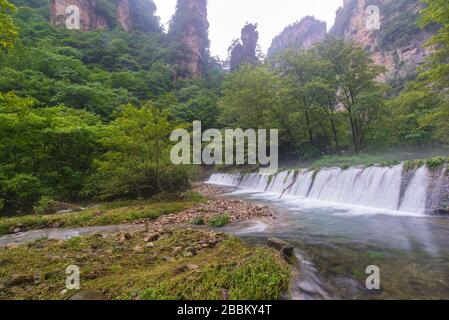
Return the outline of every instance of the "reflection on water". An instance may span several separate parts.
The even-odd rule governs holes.
[[[251,242],[264,243],[268,237],[280,237],[295,245],[298,254],[302,261],[301,270],[292,285],[292,298],[303,299],[449,299],[449,219],[412,214],[378,210],[361,207],[354,207],[314,201],[288,198],[279,199],[279,195],[263,193],[251,193],[238,190],[232,195],[252,200],[268,202],[279,208],[282,213],[275,224],[262,227],[259,225],[230,227],[241,237]],[[368,291],[364,285],[368,275],[364,272],[369,265],[377,265],[381,271],[381,290],[376,292]]]

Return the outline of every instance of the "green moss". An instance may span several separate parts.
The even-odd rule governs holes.
[[[376,163],[380,163],[384,160],[381,157],[369,155],[361,154],[362,155],[350,156],[326,156],[314,162],[311,167],[316,170],[325,167],[338,167],[346,169],[352,166],[362,165],[366,166],[370,166]]]
[[[432,157],[434,158],[423,159],[413,160],[409,160],[404,162],[404,167],[406,171],[414,170],[425,165],[426,165],[429,170],[431,171],[435,171],[442,167],[443,165],[448,164],[449,164],[449,158],[441,157]]]
[[[401,162],[397,160],[386,160],[388,161],[384,161],[380,163],[380,166],[383,167],[392,167],[400,164]]]
[[[416,169],[424,165],[424,161],[422,160],[409,160],[404,162],[404,169],[407,171],[411,171]]]
[[[449,164],[449,158],[439,157],[435,157],[426,160],[425,163],[429,170],[434,171],[438,169],[444,165],[445,164]]]

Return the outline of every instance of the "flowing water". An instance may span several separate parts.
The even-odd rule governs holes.
[[[428,202],[429,171],[424,167],[417,169],[408,182],[404,183],[402,174],[403,166],[399,165],[391,168],[378,168],[325,169],[316,174],[306,170],[298,172],[287,171],[271,177],[252,174],[244,176],[232,175],[234,183],[226,183],[235,186],[231,195],[254,201],[269,203],[279,209],[280,213],[275,223],[263,226],[259,224],[230,226],[226,231],[233,232],[251,242],[263,243],[270,237],[279,237],[295,245],[300,270],[292,283],[292,298],[305,299],[449,299],[449,219],[425,215]],[[366,287],[366,268],[372,265],[379,266],[381,274],[381,290],[370,291]],[[212,176],[209,183],[221,184],[219,176]]]

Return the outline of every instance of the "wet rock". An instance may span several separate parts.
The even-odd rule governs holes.
[[[437,215],[442,215],[449,216],[449,208],[438,208],[436,211]]]
[[[8,265],[11,264],[11,261],[7,259],[0,259],[0,267],[3,267]]]
[[[150,242],[146,244],[145,247],[146,248],[154,248],[155,246],[156,245],[152,242]]]
[[[164,259],[164,260],[168,262],[172,262],[177,261],[172,257],[166,256],[162,258]]]
[[[294,247],[285,241],[281,239],[277,238],[269,238],[267,242],[267,246],[276,250],[280,252],[284,258],[288,261],[292,261],[293,257],[294,249]]]
[[[187,267],[189,270],[194,271],[198,270],[199,268],[199,266],[195,264],[188,264]]]
[[[5,283],[3,284],[7,287],[22,286],[20,285],[30,284],[34,283],[34,277],[29,275],[19,275],[15,274],[17,275],[13,275],[6,279]]]
[[[84,290],[77,293],[70,297],[70,300],[83,301],[93,301],[106,300],[106,298],[101,292],[88,290]]]
[[[142,246],[135,246],[133,249],[134,252],[139,253],[143,253],[144,251],[144,247]]]
[[[130,233],[122,233],[121,235],[120,233],[119,242],[123,242],[131,240],[132,237]]]
[[[181,247],[176,247],[174,248],[173,249],[173,254],[176,255],[180,254],[183,248]]]
[[[158,233],[153,233],[149,234],[146,238],[145,236],[145,242],[153,242],[157,241],[160,237],[160,234]]]
[[[178,266],[175,270],[175,274],[179,274],[184,273],[190,270],[189,269],[186,265],[180,265],[182,266]]]
[[[57,223],[55,223],[51,226],[54,230],[55,229],[59,228],[63,225],[59,222],[55,222]]]

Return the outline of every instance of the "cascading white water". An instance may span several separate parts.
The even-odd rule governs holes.
[[[287,195],[304,199],[311,199],[337,203],[348,204],[398,211],[404,211],[414,213],[426,213],[426,204],[427,192],[430,176],[427,168],[423,167],[418,169],[408,187],[402,200],[400,195],[403,173],[403,164],[392,167],[382,167],[374,166],[366,168],[353,167],[348,169],[332,168],[323,169],[316,173],[310,170],[294,171],[283,171],[271,177],[254,173],[244,175],[242,179],[238,174],[225,175],[221,174],[213,174],[208,182],[212,184],[229,185],[249,190]]]
[[[397,210],[399,205],[400,192],[402,177],[402,164],[391,168],[376,167],[362,168],[350,168],[345,170],[337,168],[321,170],[317,175],[314,181],[312,188],[309,193],[308,198],[316,199],[334,202],[352,204],[393,210]]]
[[[279,173],[272,177],[271,183],[269,185],[266,191],[276,193],[282,193],[286,187],[288,187],[291,183],[293,177],[292,176],[293,171],[284,171]]]
[[[226,186],[237,186],[240,184],[240,180],[241,178],[240,174],[214,174],[209,178],[208,183],[212,184],[216,184]]]
[[[250,173],[252,174],[245,175],[241,182],[238,186],[243,187],[241,188],[249,189],[257,191],[266,191],[269,181],[269,176],[265,175],[261,175],[257,173]]]
[[[426,166],[422,166],[415,172],[414,176],[409,185],[406,191],[400,207],[400,211],[423,213],[426,213],[427,189],[429,184],[430,176],[429,172]]]
[[[308,195],[313,182],[314,175],[313,171],[304,170],[302,171],[297,173],[296,180],[289,191],[288,194],[302,198],[306,198]]]

